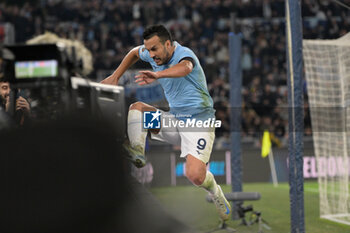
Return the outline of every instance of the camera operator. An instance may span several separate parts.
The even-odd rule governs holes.
[[[29,120],[30,114],[30,105],[28,101],[26,99],[19,95],[17,95],[16,100],[15,111],[16,109],[13,119],[16,125],[22,125],[27,121]],[[10,111],[9,110],[10,100],[10,90],[11,92],[10,84],[6,79],[3,74],[0,70],[0,110],[1,108],[6,112]]]

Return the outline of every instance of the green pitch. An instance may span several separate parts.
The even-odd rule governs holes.
[[[150,190],[162,204],[167,211],[174,216],[191,227],[201,232],[207,232],[217,227],[219,222],[214,205],[205,201],[206,192],[198,188],[190,186],[180,186],[176,187],[154,188]],[[247,192],[260,192],[262,197],[259,201],[244,202],[244,206],[252,204],[254,210],[262,212],[262,217],[268,224],[271,228],[270,230],[263,228],[263,233],[286,233],[290,232],[290,214],[289,187],[287,183],[281,183],[276,189],[271,183],[258,183],[254,184],[243,184],[243,190]],[[325,220],[319,218],[319,198],[317,182],[307,182],[304,186],[305,226],[306,232],[315,233],[339,233],[350,232],[350,226],[340,224]],[[249,227],[239,225],[241,220],[232,221],[231,219],[228,223],[229,226],[236,229],[237,233],[250,232],[258,232],[258,225],[256,224]],[[224,192],[230,192],[232,187],[223,185],[222,186]]]

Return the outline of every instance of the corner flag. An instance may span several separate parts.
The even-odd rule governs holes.
[[[265,129],[263,136],[262,143],[261,156],[264,158],[268,156],[270,152],[271,148],[271,142],[269,132],[266,130]]]

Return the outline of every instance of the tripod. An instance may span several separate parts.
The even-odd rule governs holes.
[[[263,233],[262,228],[264,227],[267,229],[271,229],[267,224],[267,222],[263,220],[261,216],[261,212],[255,211],[253,209],[252,205],[244,206],[243,205],[243,201],[246,200],[259,200],[261,196],[260,193],[254,192],[233,192],[231,193],[226,193],[225,196],[228,201],[239,201],[237,205],[237,213],[241,221],[240,225],[250,226],[254,224],[254,223],[258,223],[258,233]],[[207,233],[211,233],[226,230],[226,232],[233,233],[231,232],[236,232],[238,231],[234,229],[227,226],[226,221],[221,220],[219,227],[214,229],[210,231]],[[213,202],[210,196],[206,196],[206,200],[209,202]],[[248,220],[246,218],[246,214],[247,212],[251,212],[251,214]]]
[[[269,230],[271,229],[267,224],[267,222],[266,221],[262,219],[261,212],[257,211],[254,211],[252,204],[245,207],[243,206],[243,202],[241,202],[236,206],[238,206],[238,210],[237,211],[238,215],[241,220],[241,224],[240,225],[250,226],[254,224],[254,223],[258,223],[258,233],[263,233],[262,228],[264,227]],[[251,212],[251,213],[248,220],[247,220],[245,215],[246,215],[247,212]]]
[[[227,226],[226,221],[220,220],[220,224],[219,224],[218,228],[216,228],[206,233],[212,233],[214,232],[226,230],[226,232],[233,233],[233,232],[237,232],[236,230]]]

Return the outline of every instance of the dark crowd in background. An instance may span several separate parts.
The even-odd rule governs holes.
[[[49,0],[32,3],[26,2],[22,4],[0,3],[0,23],[10,22],[15,26],[16,43],[22,43],[49,30],[64,38],[81,40],[92,53],[94,60],[94,71],[89,77],[93,79],[98,78],[98,71],[105,70],[107,74],[116,68],[124,56],[132,47],[143,43],[142,34],[146,25],[163,24],[170,29],[175,40],[183,45],[191,48],[197,54],[206,73],[209,91],[214,101],[217,119],[223,120],[222,128],[217,130],[217,148],[225,148],[229,142],[230,125],[229,82],[229,69],[228,35],[231,23],[230,14],[234,11],[238,28],[243,35],[242,61],[243,77],[242,94],[243,98],[242,127],[243,140],[252,140],[258,143],[264,129],[268,129],[272,134],[273,142],[277,145],[285,145],[288,129],[287,119],[288,114],[285,47],[284,0],[195,0],[191,1],[179,0],[153,0],[147,1],[125,0],[77,0]],[[303,0],[302,4],[303,28],[304,39],[332,39],[340,37],[350,31],[350,11],[330,1],[318,0]],[[307,106],[306,84],[304,90],[305,135],[311,135],[311,122]]]

